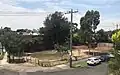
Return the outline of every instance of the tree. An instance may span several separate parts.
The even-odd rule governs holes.
[[[78,25],[77,23],[73,23],[73,27],[72,30],[73,34],[76,33],[78,33],[79,29],[78,28],[77,29]]]
[[[24,29],[17,29],[16,32],[26,32],[26,30]]]
[[[110,42],[110,36],[111,36],[109,31],[105,31],[102,29],[98,31],[97,30],[96,37],[97,42]]]
[[[33,29],[32,32],[33,33],[38,33],[38,30],[37,29]]]
[[[49,14],[46,18],[44,22],[45,27],[44,30],[44,37],[45,43],[49,46],[53,47],[55,43],[56,44],[59,43],[59,44],[63,45],[62,44],[66,42],[66,40],[69,36],[69,32],[70,24],[67,19],[68,18],[64,17],[64,15],[60,12],[56,12],[52,14]]]
[[[23,39],[21,35],[16,33],[17,32],[10,31],[9,32],[5,32],[4,35],[1,36],[0,40],[2,44],[5,48],[8,54],[8,61],[11,62],[11,55],[13,58],[14,61],[14,56],[16,56],[21,57],[23,54],[24,49],[23,48]]]
[[[18,32],[20,34],[26,33],[30,34],[31,33],[32,35],[33,31],[29,29],[17,29],[16,32]]]
[[[84,42],[88,44],[88,47],[91,47],[91,43],[94,42],[95,42],[95,30],[96,30],[98,25],[100,22],[99,18],[100,16],[98,11],[94,11],[92,10],[90,11],[88,10],[85,15],[85,16],[80,19],[80,27],[81,25],[80,29],[80,33],[82,33],[82,37],[81,35],[82,39],[84,39]],[[90,49],[89,52],[90,54]]]
[[[99,18],[100,16],[98,11],[96,11],[90,10],[92,11],[87,11],[85,15],[85,16],[80,19],[80,25],[81,25],[80,29],[83,34],[83,38],[85,42],[93,42],[89,40],[93,40],[94,37],[95,39],[95,30],[96,30],[98,25],[100,22]]]
[[[9,27],[4,27],[4,30],[7,31],[11,31],[11,28]]]
[[[73,34],[73,39],[72,37],[73,43],[74,45],[78,45],[80,42],[80,37],[78,33],[74,33],[76,34]]]
[[[120,73],[120,64],[119,66],[120,60],[120,52],[119,54],[120,50],[119,51],[120,47],[120,30],[115,30],[117,31],[113,33],[112,36],[112,41],[115,45],[113,51],[113,53],[115,57],[116,58],[112,59],[111,60],[109,63],[109,70],[112,74],[113,72],[113,75],[119,75]]]
[[[4,34],[7,32],[11,32],[12,31],[10,27],[5,27],[3,28],[1,27],[1,29],[0,29],[0,40]],[[3,52],[3,44],[1,43],[2,46],[2,52]],[[0,41],[1,42],[1,41]]]
[[[120,42],[120,30],[118,31],[113,34],[112,35],[112,41],[115,42]]]
[[[44,34],[45,30],[44,26],[43,28],[42,26],[41,29],[40,27],[38,31],[40,35]]]

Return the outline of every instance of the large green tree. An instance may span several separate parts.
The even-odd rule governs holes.
[[[69,32],[70,24],[68,21],[68,20],[64,15],[64,14],[60,12],[56,12],[52,14],[50,14],[48,15],[45,20],[44,23],[45,28],[44,29],[44,39],[46,44],[52,47],[53,45],[59,43],[57,44],[61,44],[65,43],[65,42],[69,36]]]
[[[94,11],[92,10],[90,11],[88,10],[85,15],[86,16],[83,16],[80,20],[80,28],[81,38],[83,39],[84,43],[86,43],[87,44],[89,49],[89,54],[90,52],[90,47],[94,48],[96,44],[95,45],[96,38],[95,40],[96,35],[95,34],[95,30],[96,30],[98,25],[100,22],[99,17],[100,19],[100,15],[98,11]],[[93,45],[93,43],[94,43],[94,44]],[[94,55],[94,54],[93,53],[93,55]]]
[[[11,61],[10,62],[11,59],[12,56],[14,61],[14,56],[16,56],[21,57],[23,53],[24,49],[23,50],[24,46],[23,47],[24,43],[23,45],[23,39],[22,35],[18,34],[14,31],[10,30],[6,31],[5,29],[1,29],[3,32],[2,31],[3,35],[1,35],[0,41],[5,48],[6,52],[7,50],[8,56],[8,60],[10,63]]]
[[[94,39],[95,37],[95,30],[96,30],[98,25],[100,22],[99,17],[100,19],[100,15],[98,11],[94,11],[92,10],[90,11],[88,10],[85,15],[85,16],[80,19],[80,32],[82,33],[82,37],[84,40],[84,42],[89,42],[87,43],[94,42],[92,41],[96,39]]]

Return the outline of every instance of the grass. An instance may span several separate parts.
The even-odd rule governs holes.
[[[73,64],[73,68],[84,68],[88,66],[86,62],[85,61],[81,61],[83,62],[80,62]]]
[[[61,57],[60,53],[56,53],[51,51],[43,51],[41,52],[37,52],[32,54],[31,56],[35,58],[37,58],[43,60],[54,60],[61,59]],[[68,55],[66,54],[62,56],[64,57],[62,58],[68,59]]]

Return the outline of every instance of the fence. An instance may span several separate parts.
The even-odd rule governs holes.
[[[98,43],[98,45],[96,46],[101,47],[106,47],[104,46],[109,47],[113,47],[113,43]]]

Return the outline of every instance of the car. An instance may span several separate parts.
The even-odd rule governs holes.
[[[106,55],[102,55],[101,54],[100,59],[102,62],[109,61],[111,59],[109,58],[114,58],[114,55],[110,54],[104,54]]]
[[[110,53],[106,55],[110,58],[114,58],[115,56],[112,54]]]
[[[87,63],[89,65],[96,65],[101,63],[101,60],[97,57],[90,57],[92,58],[88,58]]]
[[[100,58],[101,62],[109,61],[110,57],[106,55],[101,55]]]

